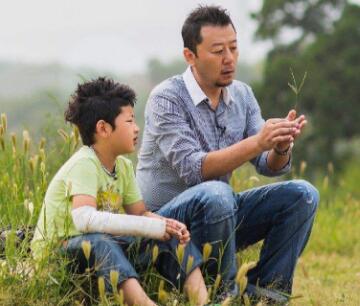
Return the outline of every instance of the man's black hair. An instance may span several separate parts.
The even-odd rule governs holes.
[[[97,121],[103,120],[111,125],[114,130],[115,128],[115,119],[121,112],[121,107],[128,106],[134,107],[136,100],[135,92],[128,86],[120,84],[109,78],[99,77],[98,79],[92,80],[78,85],[74,94],[72,95],[65,113],[65,120],[74,124],[78,127],[84,145],[90,146],[94,144],[94,137]]]
[[[208,25],[215,26],[226,26],[230,24],[235,29],[230,17],[225,9],[218,6],[200,6],[191,12],[185,21],[182,30],[182,36],[184,44],[184,47],[190,49],[196,56],[197,54],[196,46],[202,42],[201,32],[201,28]]]

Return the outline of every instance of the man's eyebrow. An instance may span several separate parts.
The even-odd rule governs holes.
[[[222,46],[226,43],[213,43],[211,46],[213,47]],[[237,43],[237,39],[235,39],[229,42],[230,44]]]

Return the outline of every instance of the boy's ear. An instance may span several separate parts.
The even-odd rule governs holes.
[[[106,138],[111,134],[112,130],[112,128],[110,124],[103,120],[99,120],[96,124],[95,132],[99,137]]]
[[[183,50],[183,54],[185,59],[187,63],[191,66],[194,64],[194,60],[196,56],[189,48],[184,48]]]

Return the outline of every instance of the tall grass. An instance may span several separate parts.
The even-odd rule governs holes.
[[[0,305],[79,305],[83,304],[104,305],[123,305],[123,293],[114,289],[112,295],[104,292],[104,278],[94,279],[91,268],[83,275],[72,274],[67,268],[68,261],[52,250],[52,255],[40,262],[35,262],[28,253],[31,229],[36,223],[46,190],[49,182],[62,163],[69,158],[80,145],[78,131],[70,128],[59,129],[56,140],[43,137],[36,144],[26,130],[20,135],[11,134],[7,129],[7,117],[2,114],[0,126],[0,227],[8,229],[5,248],[0,247]],[[360,170],[351,164],[343,175],[336,177],[330,164],[323,177],[316,183],[322,198],[319,211],[309,245],[299,263],[295,279],[294,295],[303,297],[293,300],[292,305],[333,305],[333,301],[347,305],[355,305],[360,299],[360,265],[357,257],[360,251],[360,208],[358,183],[360,179]],[[150,265],[142,275],[143,285],[150,297],[163,305],[187,305],[183,296],[176,288],[172,288]],[[242,167],[242,171],[235,171],[231,181],[234,190],[239,191],[271,182],[275,179],[259,178],[250,167]],[[250,262],[258,258],[260,243],[237,255],[239,268],[237,281],[241,290],[247,285],[246,272],[251,266]],[[214,280],[207,279],[210,301],[215,299],[220,280],[220,276]],[[246,295],[234,300],[225,300],[223,305],[249,305]],[[304,161],[298,169],[293,170],[292,177],[302,177],[307,169]],[[211,252],[211,245],[205,245],[203,251],[203,260],[207,261]],[[20,240],[14,231],[20,227],[27,233],[24,240]],[[110,279],[115,283],[118,276],[114,272]],[[158,254],[156,248],[151,251],[154,260]],[[178,260],[181,261],[181,249],[177,249]],[[84,253],[90,247],[84,244]],[[339,276],[337,267],[342,270]]]

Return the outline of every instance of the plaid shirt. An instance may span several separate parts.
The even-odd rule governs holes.
[[[201,171],[202,163],[207,153],[227,147],[257,133],[264,123],[259,106],[250,87],[239,81],[233,81],[231,85],[223,88],[220,102],[216,110],[211,109],[209,100],[196,81],[189,66],[183,75],[175,76],[166,80],[156,87],[151,93],[145,109],[145,125],[142,143],[138,158],[137,171],[137,181],[144,200],[149,209],[156,210],[189,187],[203,182]],[[258,173],[268,176],[280,175],[287,172],[290,168],[290,161],[282,170],[275,172],[271,171],[267,166],[266,160],[268,152],[264,152],[251,161]],[[229,183],[231,172],[226,175],[216,179]]]

